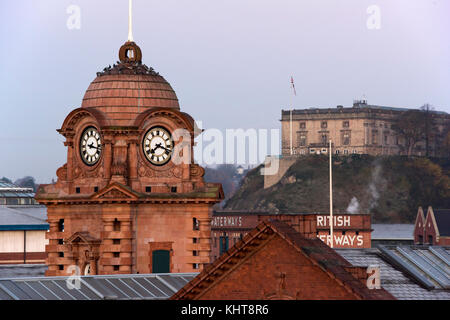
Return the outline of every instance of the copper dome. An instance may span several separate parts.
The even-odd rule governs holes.
[[[142,112],[152,108],[169,108],[179,110],[179,106],[178,99],[175,92],[167,81],[160,75],[153,70],[142,63],[142,55],[139,47],[133,42],[127,42],[121,47],[119,55],[120,61],[112,67],[110,66],[106,68],[101,72],[97,73],[97,78],[91,83],[84,96],[82,104],[82,108],[94,108],[104,113],[105,115],[112,124],[120,126],[129,126],[136,118]]]

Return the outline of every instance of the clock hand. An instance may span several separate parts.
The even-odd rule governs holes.
[[[87,146],[90,148],[93,148],[99,150],[101,149],[101,146],[94,146],[94,145],[92,142],[91,144]]]

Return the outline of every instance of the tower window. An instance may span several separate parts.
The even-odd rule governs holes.
[[[59,257],[63,258],[64,256],[64,252],[59,252]]]
[[[193,250],[195,251],[193,251],[193,256],[198,256],[198,251]]]
[[[151,193],[152,192],[152,188],[149,186],[148,185],[145,189],[146,194],[147,193]]]
[[[60,219],[58,225],[58,231],[60,232],[64,232],[64,219]]]
[[[114,265],[113,268],[114,271],[119,271],[119,265]]]
[[[94,186],[94,191],[96,194],[99,190],[99,187],[97,186],[95,188]]]
[[[113,244],[116,245],[120,245],[120,239],[113,239]]]
[[[121,224],[120,221],[119,221],[116,219],[115,218],[113,225],[113,230],[116,231],[120,231]]]
[[[59,245],[63,245],[63,239],[58,239],[58,243]]]
[[[120,252],[114,252],[113,255],[114,258],[119,258],[120,256]]]
[[[59,266],[59,270],[62,270],[60,271],[64,270],[64,265],[59,265],[58,268]]]
[[[199,221],[195,218],[193,218],[193,230],[195,231],[199,230]]]
[[[199,269],[199,264],[195,263],[194,265],[193,263],[193,269]]]
[[[76,193],[79,194],[81,193],[81,191],[80,187],[76,187]]]
[[[177,187],[171,187],[171,192],[173,193],[177,193]]]

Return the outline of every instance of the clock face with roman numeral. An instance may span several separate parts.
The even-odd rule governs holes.
[[[170,132],[164,128],[160,127],[151,128],[145,135],[143,142],[143,151],[148,161],[150,161],[152,164],[160,166],[166,164],[170,160],[173,150],[174,145]]]
[[[96,164],[100,158],[101,152],[101,137],[99,133],[96,128],[92,127],[87,127],[84,131],[81,137],[80,142],[80,154],[82,159],[86,165],[92,166]]]

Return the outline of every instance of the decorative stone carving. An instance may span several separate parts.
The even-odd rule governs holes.
[[[203,167],[202,167],[197,164],[192,164],[190,167],[190,171],[191,177],[203,177],[205,175],[205,171]]]
[[[147,167],[143,161],[139,161],[139,166],[138,173],[140,177],[154,177],[154,171]]]
[[[67,179],[67,164],[65,164],[57,170],[56,174],[58,178],[59,181],[66,181]]]
[[[172,168],[171,172],[174,177],[181,179],[183,174],[183,169],[178,166],[176,166]]]

